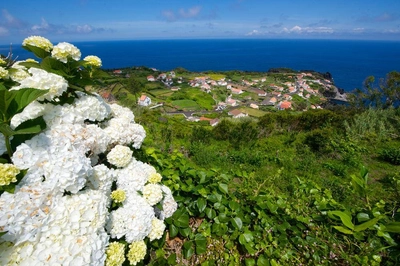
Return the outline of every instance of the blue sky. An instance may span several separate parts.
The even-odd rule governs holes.
[[[400,40],[400,0],[301,0],[206,0],[202,1],[166,0],[157,1],[153,0],[67,0],[63,1],[37,0],[7,0],[0,3],[0,44],[21,43],[24,38],[34,34],[49,38],[52,42],[63,41],[110,40],[160,39],[239,38],[271,38],[275,39],[288,38],[331,39]]]

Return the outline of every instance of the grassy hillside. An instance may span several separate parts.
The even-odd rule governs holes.
[[[153,265],[362,265],[398,265],[400,261],[399,243],[400,223],[399,203],[400,189],[400,137],[400,109],[370,109],[336,108],[329,110],[310,110],[305,112],[256,110],[240,107],[253,115],[235,120],[222,111],[219,124],[212,128],[207,121],[189,122],[181,115],[166,114],[164,109],[150,109],[132,105],[136,118],[146,129],[147,137],[141,150],[137,151],[135,156],[157,167],[163,175],[163,182],[171,188],[179,206],[178,211],[168,221],[168,233],[152,247],[154,251],[146,263]],[[189,89],[180,96],[162,89],[149,90],[152,96],[166,101],[175,109],[195,109],[212,104],[205,94]],[[127,104],[130,95],[126,93],[121,102]],[[228,73],[232,79],[241,73]],[[286,78],[281,74],[276,74],[281,79]]]

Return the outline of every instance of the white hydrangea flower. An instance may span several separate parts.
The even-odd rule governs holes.
[[[83,132],[84,142],[91,152],[90,157],[97,155],[106,151],[108,146],[111,141],[111,139],[99,126],[92,124],[90,124],[85,126],[85,131]]]
[[[140,148],[146,136],[146,133],[144,129],[141,125],[133,123],[127,123],[126,120],[117,118],[112,118],[107,124],[106,128],[104,130],[111,138],[112,144],[128,145],[132,145],[133,148],[138,149]]]
[[[28,70],[27,67],[26,67],[20,64],[26,62],[27,61],[17,61],[13,63],[12,68],[15,69],[24,70]]]
[[[164,231],[166,227],[163,221],[156,218],[155,217],[152,221],[152,225],[151,230],[148,236],[151,242],[152,241],[156,239],[160,239],[163,236],[164,232]]]
[[[163,192],[160,185],[158,184],[146,184],[142,190],[143,196],[150,205],[153,206],[160,202],[163,198]]]
[[[24,186],[19,189],[13,194],[6,192],[3,193],[0,198],[0,228],[7,233],[0,238],[3,240],[13,242],[17,244],[26,241],[35,241],[38,235],[38,231],[46,223],[51,207],[57,200],[57,194],[51,188],[40,183],[36,183],[29,186]]]
[[[155,218],[153,209],[140,195],[136,194],[129,194],[124,202],[124,205],[116,210],[112,211],[108,222],[106,227],[112,238],[121,239],[124,235],[126,240],[129,243],[136,241],[142,240],[150,233],[151,229],[151,221]]]
[[[103,130],[96,125],[90,124],[89,125],[83,124],[59,124],[51,127],[46,131],[48,136],[49,136],[53,139],[52,145],[63,145],[64,139],[65,137],[75,149],[82,151],[82,153],[92,156],[106,151],[110,140],[109,136],[105,134]],[[61,144],[57,144],[60,140]]]
[[[120,145],[116,145],[107,155],[107,159],[109,163],[117,167],[122,168],[128,165],[132,158],[132,151],[129,147]]]
[[[88,55],[90,56],[86,56],[83,60],[87,62],[90,65],[96,67],[100,67],[102,66],[102,62],[100,58],[96,56],[92,55]]]
[[[109,168],[102,164],[100,164],[93,167],[93,173],[92,175],[88,177],[88,179],[90,183],[88,184],[90,188],[97,190],[103,191],[104,194],[109,196],[111,192],[112,183],[114,180],[114,170]]]
[[[27,106],[25,108],[22,112],[17,114],[12,117],[10,125],[14,130],[17,127],[22,123],[29,120],[34,119],[44,114],[45,109],[45,105],[42,104],[37,101],[34,101]]]
[[[72,59],[76,61],[80,60],[81,56],[81,53],[79,49],[75,46],[69,43],[65,42],[62,42],[54,46],[52,51],[51,52],[51,56],[64,63],[67,63],[68,59],[72,58]]]
[[[39,36],[31,36],[29,37],[24,39],[22,45],[24,46],[29,45],[33,46],[38,47],[48,52],[50,52],[53,47],[53,44],[47,39],[43,37]]]
[[[133,112],[128,108],[114,103],[110,105],[110,107],[112,111],[112,116],[115,118],[121,118],[127,121],[128,122],[134,122],[134,116]]]
[[[52,73],[48,73],[47,71],[41,69],[35,68],[31,68],[27,71],[33,75],[21,81],[19,86],[14,87],[9,90],[18,90],[24,88],[33,88],[41,90],[49,90],[49,92],[42,96],[36,99],[40,101],[45,100],[45,99],[51,101],[56,97],[60,95],[67,90],[68,86],[68,82],[62,77],[58,75]]]
[[[142,162],[136,160],[133,157],[129,164],[124,168],[120,169],[116,169],[114,173],[116,178],[118,188],[124,190],[128,194],[133,194],[137,191],[141,191],[148,180],[149,172],[152,171],[156,172],[156,170],[151,166]]]
[[[59,193],[51,205],[45,205],[43,210],[46,214],[46,218],[40,227],[36,225],[35,238],[31,238],[29,242],[21,242],[11,245],[1,244],[1,265],[17,263],[19,265],[104,265],[105,259],[105,250],[109,240],[109,236],[104,230],[107,214],[107,196],[100,191],[92,190],[88,190],[84,192],[69,196],[63,196]],[[32,202],[27,199],[19,204],[22,208],[31,209],[38,214],[32,215],[27,215],[27,217],[35,217],[43,213],[36,210],[32,204],[35,202],[35,198],[38,195],[46,201],[53,192],[46,195],[41,193],[36,189],[31,192]],[[28,224],[23,224],[22,228],[30,228]],[[2,237],[3,241],[8,239]]]
[[[102,121],[110,116],[111,110],[110,106],[105,102],[103,98],[98,95],[89,95],[81,92],[77,92],[79,98],[76,99],[74,103],[74,112],[76,115],[76,122],[84,122],[84,120],[95,121]]]
[[[60,105],[46,104],[44,113],[43,117],[48,127],[51,127],[55,125],[64,124],[74,124],[76,119],[75,113],[74,110],[74,106],[68,104]]]
[[[28,169],[27,175],[21,180],[21,183],[30,182],[29,180],[35,180],[42,177],[45,179],[45,183],[50,183],[62,192],[65,190],[75,193],[84,187],[87,177],[92,175],[93,171],[90,159],[86,157],[84,150],[75,148],[71,138],[70,132],[62,132],[63,130],[56,130],[52,128],[36,136],[17,147],[16,151],[13,155],[12,159],[15,165],[20,169]],[[70,129],[73,127],[63,127]]]
[[[47,147],[50,141],[48,137],[43,133],[40,134],[33,137],[33,138],[18,146],[11,159],[14,164],[20,169],[25,169],[34,168],[36,164],[42,164],[44,158],[47,153]]]
[[[176,201],[174,199],[171,191],[167,186],[161,185],[161,188],[163,192],[164,196],[164,197],[161,203],[162,205],[162,211],[160,211],[159,216],[160,219],[163,220],[172,216],[175,211],[176,211],[178,206],[177,205]]]
[[[0,66],[0,79],[8,79],[9,75],[9,73],[7,69],[3,67]]]
[[[25,79],[31,76],[30,75],[28,72],[28,71],[21,69],[10,68],[9,71],[9,76],[13,81],[20,82]]]
[[[92,168],[90,159],[83,154],[77,150],[73,149],[69,151],[65,148],[63,151],[61,147],[57,147],[54,151],[61,150],[58,152],[50,153],[49,163],[44,165],[43,167],[45,182],[51,183],[55,185],[61,192],[66,191],[76,193],[84,187],[86,183],[87,178],[93,174],[93,170]]]

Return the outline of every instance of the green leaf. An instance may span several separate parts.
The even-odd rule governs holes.
[[[246,258],[245,261],[245,265],[248,266],[255,266],[256,264],[255,260],[252,258]]]
[[[176,253],[172,253],[167,259],[168,264],[170,265],[174,265],[178,264],[176,262]]]
[[[51,73],[52,73],[65,77],[65,78],[70,77],[66,72],[67,71],[66,67],[63,62],[60,61],[56,59],[49,57],[47,57],[42,60],[41,65],[42,69],[43,69]]]
[[[228,230],[228,229],[227,225],[223,223],[223,224],[214,223],[212,226],[212,232],[216,234],[218,236],[220,236],[225,235]]]
[[[26,121],[20,125],[16,128],[13,135],[33,134],[35,134],[39,133],[45,129],[46,127],[46,125],[44,119],[41,117],[31,120]]]
[[[257,260],[257,266],[269,266],[269,263],[267,259],[264,255],[260,255]]]
[[[198,198],[196,204],[197,202],[197,206],[200,213],[202,213],[205,209],[207,205],[207,200],[203,198]]]
[[[218,218],[221,223],[225,223],[229,221],[229,217],[224,213],[219,213]]]
[[[234,201],[230,201],[229,203],[229,207],[232,209],[230,210],[237,211],[240,209],[240,204]]]
[[[169,227],[169,234],[170,238],[174,238],[176,235],[177,237],[177,235],[179,231],[178,226],[177,228],[174,224],[170,224]]]
[[[252,247],[253,246],[249,244],[245,244],[243,245],[249,254],[254,255],[256,252],[256,250]]]
[[[271,213],[276,214],[278,209],[278,206],[273,203],[269,201],[266,202],[268,209],[269,209]]]
[[[206,237],[205,237],[201,234],[196,234],[195,238],[196,250],[196,254],[202,254],[206,252],[207,250],[207,241]]]
[[[231,221],[232,224],[236,229],[241,230],[243,225],[242,220],[238,217],[234,217],[236,218],[232,218]]]
[[[185,227],[189,227],[189,217],[188,213],[181,211],[183,212],[177,212],[172,216],[174,225],[177,225],[175,226],[183,228]],[[175,215],[176,214],[178,215]]]
[[[209,219],[214,219],[216,215],[216,211],[214,209],[210,208],[206,208],[205,211],[206,214]]]
[[[354,231],[357,232],[363,231],[376,224],[381,218],[381,217],[377,216],[379,217],[376,217],[359,225],[357,225],[354,227]]]
[[[239,243],[243,245],[252,241],[253,241],[254,238],[251,232],[249,231],[248,231],[244,233],[239,236]]]
[[[338,211],[330,211],[329,214],[332,215],[338,216],[341,220],[344,225],[353,230],[354,228],[354,224],[353,224],[350,216],[344,212]]]
[[[370,219],[368,214],[366,213],[358,213],[356,217],[357,217],[357,221],[360,222],[368,221]]]
[[[187,228],[179,228],[179,232],[183,237],[187,237],[189,236],[191,232],[191,228],[189,227],[185,227]]]
[[[276,261],[275,259],[271,259],[270,261],[270,265],[273,266],[279,266],[279,265]]]
[[[194,242],[188,241],[183,244],[183,254],[186,259],[188,259],[194,254],[193,243]]]
[[[11,108],[11,101],[8,112],[12,115],[12,116],[22,111],[25,107],[38,98],[43,95],[47,93],[48,93],[49,90],[41,90],[33,88],[24,88],[17,90],[9,91],[9,93],[13,94],[13,98],[16,103],[16,107],[15,108]]]
[[[21,62],[18,64],[26,67],[29,68],[38,68],[40,69],[41,67],[39,63],[35,62]]]
[[[400,233],[400,222],[391,222],[387,224],[386,223],[384,231],[395,233]]]
[[[230,193],[229,192],[228,189],[228,185],[224,183],[218,183],[218,187],[220,191],[226,194]]]
[[[8,109],[11,103],[11,102],[15,96],[15,95],[11,93],[7,90],[0,90],[0,112],[2,113],[3,119],[4,122],[9,121],[7,120],[13,116],[8,116]]]
[[[31,52],[37,56],[37,57],[42,59],[46,57],[51,55],[51,53],[46,51],[43,49],[35,46],[29,45],[24,45],[23,48]]]
[[[335,229],[343,233],[348,234],[353,234],[353,231],[350,230],[344,227],[340,226],[333,226]]]

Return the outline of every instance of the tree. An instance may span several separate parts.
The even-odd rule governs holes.
[[[130,77],[126,79],[125,84],[126,89],[135,96],[136,100],[138,99],[138,95],[143,91],[144,85],[136,77],[132,76],[130,76]]]
[[[400,72],[394,71],[388,73],[385,79],[381,79],[378,86],[375,82],[375,77],[371,76],[367,77],[363,85],[363,89],[357,89],[354,93],[350,95],[349,99],[352,104],[358,107],[366,107],[368,106],[380,108],[388,108],[394,106],[398,106],[400,103]]]

